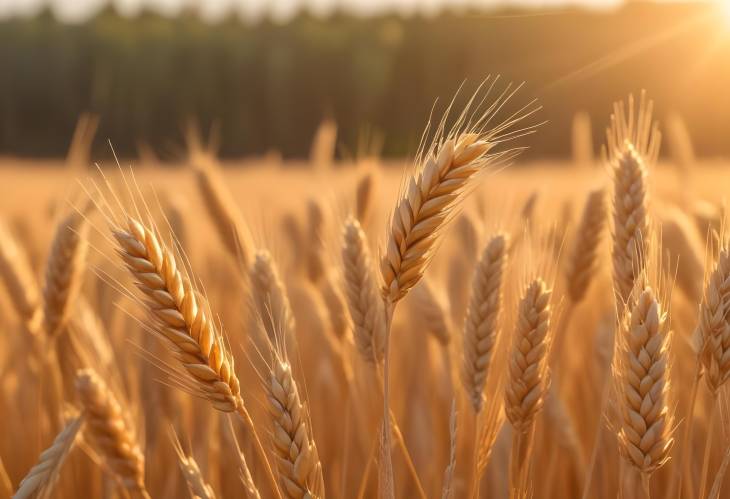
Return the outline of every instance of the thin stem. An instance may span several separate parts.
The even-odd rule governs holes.
[[[698,499],[701,499],[705,497],[706,486],[707,482],[711,447],[714,430],[715,412],[715,407],[717,404],[717,397],[715,396],[712,401],[709,417],[709,424],[706,438],[701,477]]]
[[[427,497],[419,477],[412,458],[406,444],[398,423],[392,410],[390,410],[390,422],[393,426],[392,431],[396,436],[397,442],[405,460],[409,472],[421,499],[426,499]],[[378,369],[377,374],[379,377],[381,388],[384,383],[383,376]],[[384,397],[382,390],[379,394]]]
[[[642,473],[641,476],[641,481],[642,489],[644,496],[645,499],[651,499],[650,490],[650,486],[649,482],[650,476],[648,473]]]
[[[690,395],[690,403],[686,421],[679,454],[678,472],[678,477],[672,479],[667,493],[664,499],[669,499],[674,498],[678,490],[681,498],[682,490],[682,485],[687,457],[687,455],[690,451],[689,443],[692,437],[694,408],[695,408],[699,383],[701,378],[701,364],[698,357],[696,364],[696,368]]]
[[[510,486],[509,495],[510,499],[521,499],[524,495],[527,483],[529,466],[530,454],[534,432],[534,424],[530,426],[527,432],[519,432],[515,430],[513,437],[511,453],[509,474],[510,478]]]
[[[478,499],[480,490],[481,478],[478,467],[478,462],[479,444],[482,438],[477,438],[474,442],[473,448],[472,479],[472,492],[470,496],[474,499]],[[474,434],[478,436],[480,435],[479,428],[479,414],[473,411],[474,430]]]
[[[423,499],[427,499],[427,496],[422,486],[416,469],[409,452],[405,444],[405,440],[395,419],[394,415],[391,410],[390,415],[394,433],[404,456],[408,469],[415,484],[420,498]]]
[[[260,459],[263,463],[270,486],[277,499],[282,499],[278,484],[269,462],[267,454],[256,431],[254,423],[243,403],[238,403],[237,414],[240,416],[247,427],[254,441],[255,447]]]
[[[377,443],[377,439],[374,439],[369,453],[365,469],[362,476],[359,487],[358,488],[357,499],[363,499],[367,490],[367,486],[369,479],[370,472],[375,456],[376,449],[378,448]]]
[[[602,439],[603,428],[602,419],[605,412],[608,399],[609,391],[610,381],[606,381],[602,390],[601,405],[598,423],[595,435],[590,459],[587,470],[583,488],[582,499],[588,499],[591,485],[596,463],[598,458],[598,453]]]
[[[391,424],[389,400],[390,358],[390,342],[392,318],[395,306],[393,303],[386,301],[385,306],[385,335],[384,358],[383,381],[383,451],[384,455],[380,465],[382,477],[380,478],[388,485],[388,489],[383,491],[386,495],[385,499],[393,499],[395,494],[394,491],[394,478],[392,465],[391,446]]]

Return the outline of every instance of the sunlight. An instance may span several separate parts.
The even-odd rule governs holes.
[[[718,0],[720,10],[722,15],[723,15],[726,22],[726,26],[730,29],[730,0]]]

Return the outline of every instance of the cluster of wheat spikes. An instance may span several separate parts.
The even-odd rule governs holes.
[[[0,449],[0,498],[93,497],[400,498],[721,498],[730,461],[726,381],[730,378],[730,251],[720,206],[666,177],[680,173],[680,181],[694,175],[683,152],[683,168],[664,171],[658,165],[660,134],[647,96],[613,106],[603,157],[608,175],[594,164],[588,116],[576,118],[574,163],[565,171],[532,165],[499,171],[523,150],[520,139],[534,132],[535,103],[509,111],[518,88],[489,78],[457,114],[450,111],[462,100],[458,95],[435,126],[428,126],[415,160],[396,190],[397,171],[370,157],[333,169],[337,126],[328,120],[317,132],[309,168],[280,170],[267,159],[241,172],[227,171],[215,156],[215,135],[205,146],[194,126],[188,129],[184,172],[190,192],[180,194],[171,171],[149,192],[138,178],[144,169],[100,170],[81,183],[85,203],[52,202],[47,219],[47,255],[17,219],[0,219],[0,278],[7,293],[0,298],[5,347],[0,353],[0,413],[4,418]],[[691,151],[688,134],[674,132],[672,150]],[[84,154],[74,151],[69,161],[76,176]],[[240,210],[244,203],[248,213],[261,213],[261,228]]]

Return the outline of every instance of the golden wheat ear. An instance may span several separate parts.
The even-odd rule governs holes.
[[[651,237],[650,230],[650,223],[647,212],[648,200],[646,180],[647,169],[656,163],[661,141],[661,135],[656,122],[652,122],[653,102],[647,99],[646,93],[642,91],[637,114],[635,108],[633,95],[628,98],[628,115],[623,102],[614,104],[614,112],[611,116],[611,124],[607,131],[607,158],[614,182],[613,205],[613,239],[612,256],[614,276],[614,286],[620,303],[626,303],[633,288],[635,279],[641,272],[645,264],[644,259],[649,250],[647,243]]]
[[[7,289],[12,302],[27,331],[35,335],[40,330],[43,316],[39,290],[28,258],[11,234],[4,222],[0,220],[0,275]]]
[[[42,452],[36,464],[21,481],[18,489],[13,497],[15,499],[28,499],[36,497],[43,497],[51,492],[60,475],[60,471],[67,457],[73,448],[82,430],[84,422],[84,417],[80,416],[70,420],[56,437],[51,446]]]
[[[381,259],[382,294],[389,303],[393,304],[402,299],[420,280],[434,255],[445,229],[460,210],[464,198],[475,186],[475,182],[481,173],[514,157],[521,150],[517,149],[495,153],[491,152],[501,143],[534,131],[535,126],[514,130],[523,119],[531,115],[539,109],[531,103],[494,128],[487,129],[488,123],[514,93],[508,89],[471,124],[466,116],[471,111],[469,105],[451,131],[443,134],[443,121],[431,146],[424,151],[415,172],[408,177],[392,214]],[[493,88],[495,81],[487,81]]]
[[[83,279],[86,255],[88,251],[88,228],[85,211],[73,211],[59,222],[47,260],[43,293],[44,315],[44,322],[47,335],[55,338],[67,325],[71,311],[79,294]]]
[[[92,369],[84,369],[77,373],[76,388],[79,399],[83,407],[87,425],[85,434],[94,444],[105,460],[105,463],[132,497],[149,498],[144,482],[145,470],[145,461],[136,439],[135,431],[118,400],[100,377]]]
[[[575,234],[572,252],[565,273],[569,297],[572,303],[576,304],[582,301],[597,270],[597,260],[600,242],[606,222],[606,209],[605,192],[601,189],[590,192],[586,200],[581,220]]]
[[[464,327],[462,381],[466,392],[475,413],[480,413],[483,403],[483,393],[497,340],[502,305],[502,285],[509,244],[506,234],[496,234],[488,242],[474,271],[470,299]]]
[[[615,380],[619,397],[620,416],[619,449],[623,458],[644,477],[648,480],[648,476],[668,461],[673,442],[673,419],[669,401],[670,332],[668,314],[664,309],[657,292],[649,286],[648,282],[637,282],[631,308],[627,310],[620,324],[615,365]]]
[[[379,295],[366,236],[357,219],[349,218],[345,223],[343,238],[342,256],[346,298],[353,327],[353,333],[355,344],[361,356],[366,362],[377,364],[383,360],[384,338],[384,325],[383,305]]]

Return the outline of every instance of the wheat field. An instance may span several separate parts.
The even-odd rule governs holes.
[[[371,156],[336,162],[333,123],[325,123],[316,134],[310,161],[286,162],[272,156],[228,163],[191,127],[185,155],[175,164],[160,165],[151,158],[101,161],[93,168],[86,137],[74,144],[66,162],[0,158],[0,303],[3,347],[0,351],[0,497],[441,498],[725,498],[725,473],[730,460],[726,382],[730,374],[730,254],[723,213],[730,173],[725,162],[695,159],[687,136],[656,123],[644,94],[611,107],[593,122],[609,125],[603,156],[593,153],[587,116],[576,116],[572,161],[521,161],[518,156],[543,125],[536,106],[498,93],[478,97],[456,120],[435,121],[414,158],[396,162]]]

